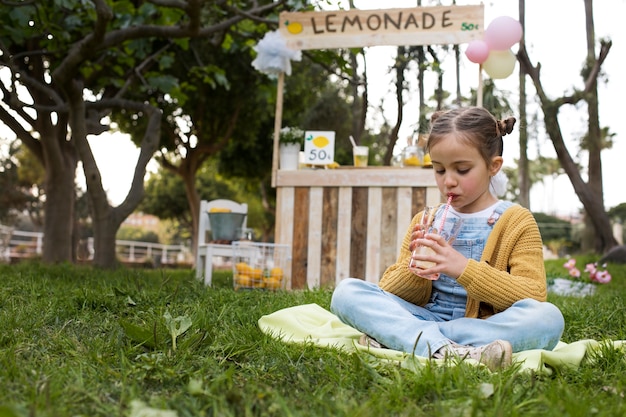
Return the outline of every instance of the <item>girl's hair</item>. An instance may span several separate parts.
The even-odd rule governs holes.
[[[489,166],[491,158],[495,156],[502,156],[503,148],[502,136],[512,132],[516,120],[513,116],[503,120],[498,120],[488,111],[481,107],[467,107],[435,112],[431,117],[431,129],[426,147],[427,152],[439,141],[450,134],[454,134],[457,140],[462,140],[475,147]]]

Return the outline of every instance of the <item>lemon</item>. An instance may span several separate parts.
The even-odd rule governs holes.
[[[265,278],[264,280],[265,288],[273,290],[279,289],[281,286],[281,279],[271,277],[269,278]]]
[[[404,165],[407,166],[419,166],[420,164],[420,162],[417,156],[412,156],[410,157],[405,159],[404,161]]]
[[[270,272],[270,276],[271,278],[275,278],[281,280],[283,276],[283,272],[282,268],[278,267],[274,267],[276,268],[272,268]]]
[[[241,274],[238,274],[235,278],[235,283],[237,287],[251,287],[253,283],[253,281],[250,276]]]
[[[240,262],[236,264],[236,271],[241,274],[248,275],[249,275],[252,269],[247,263],[243,262]]]
[[[231,212],[231,210],[226,208],[220,208],[214,207],[209,210],[210,213],[226,213]]]
[[[424,156],[424,165],[426,166],[430,166],[432,165],[432,161],[429,153],[426,153]]]

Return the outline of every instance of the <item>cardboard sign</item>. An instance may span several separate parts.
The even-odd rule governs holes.
[[[360,47],[380,45],[422,45],[467,43],[473,40],[482,39],[484,28],[484,5],[471,6],[440,6],[392,9],[320,11],[304,12],[282,12],[279,17],[279,29],[289,47],[297,50],[314,49]]]
[[[328,165],[334,161],[335,137],[335,131],[305,131],[305,143],[304,150],[305,158],[304,163],[311,165]]]

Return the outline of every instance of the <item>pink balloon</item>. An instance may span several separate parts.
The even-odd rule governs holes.
[[[508,16],[500,16],[495,19],[489,24],[484,33],[484,39],[491,50],[498,50],[500,51],[509,49],[516,43],[520,41],[522,37],[522,26],[518,21]]]
[[[489,54],[489,47],[485,41],[481,40],[472,40],[468,45],[465,54],[470,61],[474,63],[481,64],[488,58]]]

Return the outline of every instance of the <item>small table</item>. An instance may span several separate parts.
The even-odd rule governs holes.
[[[198,259],[201,264],[196,266],[196,278],[203,278],[204,285],[211,286],[212,283],[213,257],[217,256],[230,257],[234,257],[234,248],[232,244],[226,244],[208,243],[198,247]]]

